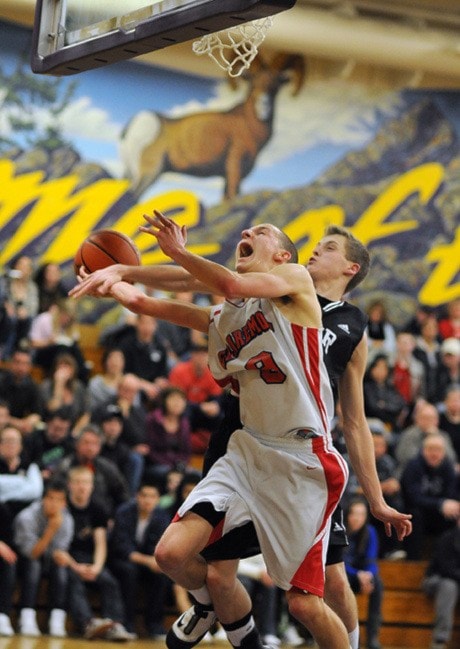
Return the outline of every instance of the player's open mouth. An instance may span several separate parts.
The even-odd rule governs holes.
[[[240,258],[244,258],[248,257],[252,254],[253,250],[252,245],[248,242],[244,241],[240,243],[239,248],[239,256]]]

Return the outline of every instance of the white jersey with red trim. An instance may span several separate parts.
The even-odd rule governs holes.
[[[333,415],[333,396],[323,356],[321,340],[321,329],[297,325],[290,322],[270,299],[252,298],[235,303],[227,301],[212,308],[209,332],[209,350],[210,368],[215,378],[221,385],[230,384],[240,395],[240,414],[244,428],[254,436],[263,439],[287,439],[303,429],[305,435],[328,437],[330,421]]]

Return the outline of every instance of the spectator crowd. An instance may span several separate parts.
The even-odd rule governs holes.
[[[135,619],[142,601],[142,632],[153,638],[164,638],[163,617],[169,603],[179,611],[188,606],[187,593],[176,587],[158,570],[153,555],[155,545],[182,500],[184,488],[200,479],[193,458],[204,453],[210,434],[219,427],[223,414],[223,393],[210,374],[207,361],[207,340],[200,334],[141,315],[123,314],[121,322],[103,332],[100,338],[101,368],[96,372],[87,361],[74,303],[67,298],[57,264],[45,264],[34,277],[31,259],[21,255],[0,282],[0,300],[3,310],[0,322],[0,576],[0,636],[13,635],[12,617],[13,601],[18,601],[17,632],[34,637],[41,634],[36,615],[42,578],[47,577],[48,633],[61,638],[71,629],[81,637],[124,641],[136,637],[140,627]],[[383,526],[368,516],[365,538],[373,540],[376,558],[417,560],[426,557],[427,549],[436,539],[458,527],[460,519],[460,299],[454,299],[441,313],[421,305],[402,328],[393,324],[381,300],[368,307],[369,362],[363,386],[365,410],[374,441],[377,470],[386,499],[393,506],[412,514],[414,532],[402,544],[384,534]],[[282,632],[283,611],[261,558],[241,564],[241,578],[255,597],[264,597],[260,618],[264,633],[273,645]],[[351,471],[343,506],[352,508],[361,497],[362,489]],[[339,410],[333,428],[334,441],[345,455]],[[366,589],[350,559],[350,579],[357,593]],[[374,572],[373,609],[379,609],[382,588],[373,567]],[[293,647],[303,642],[287,620],[285,638]],[[369,632],[376,636],[379,616],[376,612]],[[194,301],[205,298],[191,294],[178,296]],[[277,611],[275,626],[266,610]],[[94,596],[100,605],[94,611]],[[140,599],[132,594],[143,590]]]

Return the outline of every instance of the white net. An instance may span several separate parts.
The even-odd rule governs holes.
[[[230,77],[239,77],[243,71],[248,69],[258,52],[259,47],[273,23],[273,16],[268,16],[257,20],[238,25],[230,29],[202,36],[199,40],[193,42],[192,47],[194,53],[198,55],[208,54],[217,64],[221,68],[225,70]]]

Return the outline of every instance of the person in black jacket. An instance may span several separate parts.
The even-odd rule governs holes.
[[[370,363],[365,374],[363,384],[365,407],[366,416],[380,419],[394,431],[400,429],[402,423],[407,413],[404,400],[394,387],[390,380],[390,369],[388,357],[383,354],[377,354]]]
[[[116,511],[114,524],[110,539],[109,552],[110,566],[120,581],[125,608],[125,626],[129,632],[135,632],[135,618],[138,601],[136,593],[142,585],[144,592],[144,603],[143,610],[145,626],[149,637],[155,639],[165,639],[166,632],[163,627],[164,603],[169,580],[160,570],[153,555],[157,542],[169,523],[170,518],[165,510],[157,507],[160,499],[160,491],[157,485],[144,483],[139,487],[136,498],[120,506]]]
[[[435,617],[431,649],[445,649],[452,635],[455,610],[460,591],[460,519],[458,519],[456,527],[443,533],[437,542],[422,585],[424,592],[430,597],[434,597],[435,609]]]
[[[456,521],[460,516],[460,504],[454,463],[446,455],[446,443],[444,437],[438,433],[431,433],[425,437],[421,451],[407,463],[401,477],[401,487],[407,510],[412,514],[413,533],[406,540],[407,559],[412,560],[417,560],[421,559],[425,536],[438,537],[445,530],[454,526]]]
[[[69,470],[80,465],[90,468],[94,476],[94,496],[103,504],[107,511],[111,520],[118,506],[129,499],[129,489],[125,478],[114,462],[101,456],[101,452],[103,440],[101,430],[95,424],[88,424],[81,429],[78,437],[75,442],[75,449],[73,453],[63,458],[57,467],[55,473],[56,477],[67,478]]]

